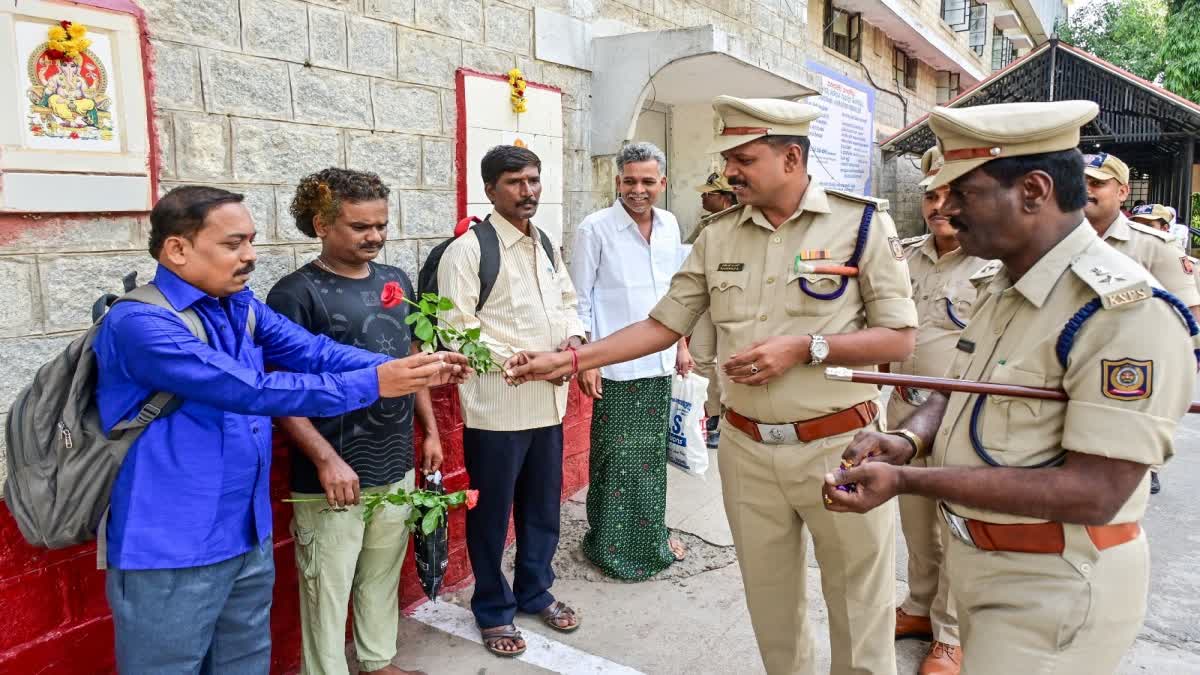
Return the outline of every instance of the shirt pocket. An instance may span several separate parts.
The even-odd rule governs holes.
[[[1039,399],[994,394],[988,395],[972,425],[985,449],[992,451],[1018,451],[1036,449],[1031,436],[1038,427],[1043,407],[1050,403]],[[998,365],[987,379],[992,383],[1044,388],[1048,379],[1046,374],[1024,370],[1007,365]],[[1024,464],[1015,461],[1014,465]]]
[[[842,282],[848,284],[850,279],[837,275],[801,273],[792,270],[788,273],[785,291],[785,308],[789,316],[827,316],[834,313],[839,306],[846,289]]]
[[[955,284],[949,284],[940,289],[935,295],[936,299],[933,311],[934,323],[940,328],[953,331],[963,329],[973,314],[976,297],[976,291],[968,280]]]
[[[710,314],[714,323],[726,323],[744,320],[751,314],[748,294],[749,272],[745,270],[738,271],[724,271],[708,272],[707,277],[710,296]]]

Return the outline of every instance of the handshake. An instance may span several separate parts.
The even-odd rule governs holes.
[[[507,359],[501,367],[506,383],[513,386],[536,380],[549,381],[557,386],[561,386],[567,383],[578,373],[578,356],[570,350],[580,348],[585,342],[580,336],[572,336],[565,339],[560,343],[556,352],[521,352]]]
[[[386,362],[377,367],[380,397],[385,398],[401,397],[423,389],[448,384],[460,384],[466,381],[475,371],[470,367],[467,356],[454,352],[434,352],[432,353],[421,353]]]

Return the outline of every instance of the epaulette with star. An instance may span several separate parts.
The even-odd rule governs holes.
[[[1137,302],[1152,297],[1153,277],[1143,268],[1130,258],[1093,245],[1071,263],[1071,270],[1090,288],[1096,293],[1105,309],[1109,309]]]

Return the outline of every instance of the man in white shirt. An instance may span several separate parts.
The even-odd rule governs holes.
[[[686,374],[695,365],[682,338],[675,347],[634,360],[580,373],[580,388],[595,400],[592,420],[589,488],[587,510],[590,529],[583,542],[583,554],[609,576],[626,580],[644,580],[684,557],[683,545],[669,538],[665,523],[667,426],[672,372]],[[670,212],[653,207],[666,185],[665,156],[657,146],[642,142],[625,146],[617,156],[617,201],[610,207],[587,216],[577,229],[571,275],[577,291],[579,319],[592,339],[601,339],[645,318],[669,288],[670,281],[683,259],[678,222]]]

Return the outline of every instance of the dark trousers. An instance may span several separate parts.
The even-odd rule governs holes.
[[[269,672],[271,651],[270,613],[275,575],[272,538],[268,537],[251,551],[220,563],[191,568],[138,570],[107,569],[106,590],[113,616],[118,670],[123,675],[265,675]]]
[[[551,565],[559,539],[563,449],[562,425],[537,429],[508,432],[464,429],[465,464],[472,488],[479,490],[479,502],[466,515],[468,551],[475,578],[475,590],[471,605],[478,625],[483,629],[513,623],[516,612],[538,613],[555,600],[549,591],[554,579]],[[517,548],[514,581],[511,588],[502,571],[502,560],[511,511],[515,524]]]

